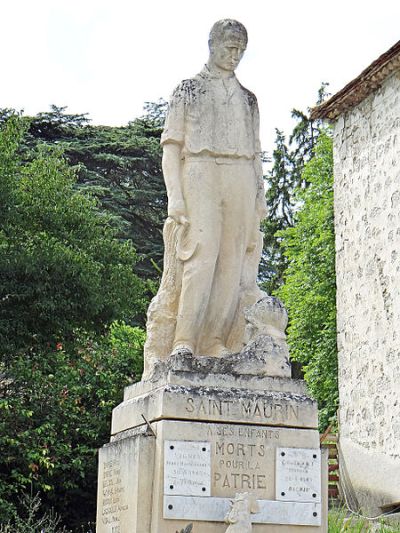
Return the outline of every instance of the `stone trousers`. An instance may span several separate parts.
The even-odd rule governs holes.
[[[245,253],[254,243],[259,221],[255,212],[257,186],[257,177],[255,173],[253,160],[228,158],[213,158],[189,157],[184,160],[182,175],[182,184],[189,224],[184,246],[195,252],[183,264],[182,284],[177,317],[174,346],[189,345],[195,353],[203,355],[218,355],[224,350],[235,316],[239,300]]]

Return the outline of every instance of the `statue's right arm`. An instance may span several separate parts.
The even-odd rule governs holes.
[[[162,168],[168,196],[168,216],[180,224],[187,224],[188,222],[187,215],[182,187],[182,158],[181,154],[182,148],[180,144],[173,142],[166,142],[163,146]]]

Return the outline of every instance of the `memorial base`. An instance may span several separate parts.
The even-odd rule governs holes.
[[[193,533],[224,533],[228,526],[224,521],[231,507],[231,501],[237,493],[252,493],[258,501],[258,511],[250,516],[254,533],[291,532],[316,533],[327,531],[327,457],[320,453],[316,403],[307,396],[303,382],[287,378],[195,372],[190,366],[176,370],[169,370],[162,378],[141,382],[126,389],[124,401],[113,410],[111,442],[99,451],[99,467],[97,533],[176,533],[193,523]]]

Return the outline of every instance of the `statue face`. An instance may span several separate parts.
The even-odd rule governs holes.
[[[242,58],[245,51],[245,48],[242,41],[234,40],[228,39],[230,40],[223,40],[213,43],[210,56],[211,61],[218,67],[223,70],[232,72],[236,69]]]

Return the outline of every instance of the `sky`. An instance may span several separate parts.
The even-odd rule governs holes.
[[[94,124],[123,125],[143,114],[144,102],[168,98],[175,86],[182,80],[198,73],[208,58],[208,34],[213,23],[222,18],[234,18],[245,24],[249,35],[248,49],[236,73],[241,83],[257,95],[261,119],[261,138],[263,149],[271,153],[277,127],[289,134],[293,125],[290,115],[291,108],[305,110],[314,105],[321,82],[330,82],[329,91],[334,94],[355,77],[374,60],[400,39],[400,0],[201,0],[3,0],[1,7],[2,23],[0,34],[0,48],[3,77],[0,86],[0,107],[10,107],[32,114],[49,110],[49,105],[66,106],[71,113],[88,113]]]

